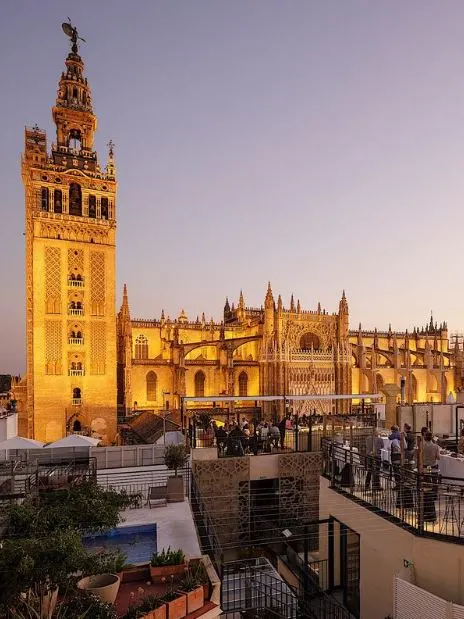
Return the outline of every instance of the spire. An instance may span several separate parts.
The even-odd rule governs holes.
[[[277,307],[279,312],[282,312],[283,307],[282,304],[282,299],[280,293],[278,297],[278,302]]]
[[[106,169],[108,176],[114,178],[116,175],[116,166],[114,156],[114,149],[115,145],[111,138],[107,145],[108,149],[108,156],[107,165]]]
[[[291,312],[295,312],[295,309],[294,296],[292,292],[290,302],[290,310]]]
[[[231,310],[228,298],[227,296],[226,299],[223,312],[224,318],[224,319],[228,319],[230,316]]]
[[[319,315],[321,312],[321,304],[322,303],[318,302],[317,311]]]
[[[129,307],[128,298],[127,287],[125,283],[124,282],[123,291],[123,298],[121,308],[121,314],[122,318],[126,318],[130,320],[130,311]]]
[[[431,309],[431,314],[429,326],[429,330],[432,332],[434,329],[433,312]]]
[[[298,298],[297,303],[297,313],[300,313],[301,312],[301,308],[300,301]]]
[[[271,287],[271,283],[269,281],[265,299],[265,308],[269,308],[274,306],[274,299]]]
[[[71,49],[65,61],[65,68],[60,77],[56,102],[52,112],[56,128],[56,144],[52,149],[53,160],[55,165],[71,165],[71,157],[79,160],[77,167],[86,171],[96,172],[97,168],[97,162],[96,155],[93,151],[94,145],[94,136],[97,126],[97,120],[93,112],[91,90],[86,77],[84,75],[84,63],[78,52],[77,40],[83,40],[78,35],[77,29],[70,24],[66,23],[62,27],[66,35],[70,37],[72,44]]]
[[[348,314],[348,305],[345,293],[345,290],[343,290],[342,297],[339,304],[339,313],[342,314]]]
[[[245,307],[243,294],[242,290],[240,290],[239,305],[239,309],[244,309]]]

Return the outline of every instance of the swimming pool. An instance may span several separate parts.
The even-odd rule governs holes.
[[[149,524],[126,526],[113,529],[102,535],[84,537],[83,542],[85,547],[89,549],[103,549],[109,551],[114,551],[119,548],[127,557],[127,563],[133,564],[150,562],[153,553],[157,552],[157,532],[156,523]]]

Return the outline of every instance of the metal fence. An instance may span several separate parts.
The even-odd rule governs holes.
[[[442,476],[437,469],[425,469],[421,474],[411,466],[392,465],[372,456],[363,456],[326,439],[323,443],[323,473],[331,482],[331,487],[389,520],[419,535],[426,535],[464,544],[464,480]]]
[[[106,489],[111,488],[120,491],[122,490],[131,496],[137,496],[139,499],[139,505],[145,503],[148,497],[149,489],[153,487],[161,487],[167,485],[168,478],[174,475],[173,471],[169,470],[166,466],[162,465],[143,470],[138,470],[130,472],[120,471],[116,469],[109,472],[103,472],[97,471],[97,483]],[[184,492],[185,496],[189,496],[189,491],[191,472],[190,466],[186,466],[178,471],[178,476],[182,476],[184,481]]]

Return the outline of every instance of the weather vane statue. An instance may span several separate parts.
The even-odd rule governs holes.
[[[62,23],[62,28],[64,32],[70,39],[72,44],[71,49],[74,54],[78,54],[78,40],[83,42],[87,42],[83,38],[78,36],[78,32],[76,27],[72,26],[70,18],[68,16],[68,22]]]

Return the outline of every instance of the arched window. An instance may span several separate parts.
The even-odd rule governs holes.
[[[96,196],[94,195],[89,195],[89,217],[94,218],[96,218]]]
[[[62,213],[62,191],[58,189],[57,188],[54,192],[54,212],[57,213]]]
[[[81,432],[82,430],[82,426],[81,422],[77,419],[76,419],[73,424],[73,432]]]
[[[243,371],[243,372],[240,373],[239,378],[239,396],[246,397],[248,394],[248,378],[247,373]]]
[[[148,339],[143,335],[138,335],[135,341],[135,359],[148,359]]]
[[[154,371],[150,371],[146,376],[146,397],[147,401],[156,401],[157,379],[156,373]]]
[[[76,387],[76,388],[73,389],[73,399],[77,399],[81,398],[81,389]]]
[[[42,186],[41,191],[41,210],[44,211],[48,211],[49,209],[49,192],[48,188]]]
[[[106,197],[102,197],[101,200],[101,218],[107,220],[108,218],[108,198]]]
[[[310,349],[319,350],[320,348],[320,341],[318,336],[312,333],[306,333],[301,337],[300,342],[300,349],[309,351]]]
[[[194,380],[195,384],[195,396],[198,397],[204,397],[205,393],[205,375],[201,370],[197,372],[196,372]]]
[[[69,190],[69,211],[70,215],[81,216],[82,214],[82,193],[80,185],[76,183],[71,183]]]
[[[76,129],[72,129],[69,134],[68,147],[69,147],[77,151],[81,151],[81,134],[80,130]],[[76,97],[77,95],[77,90],[76,92]]]

